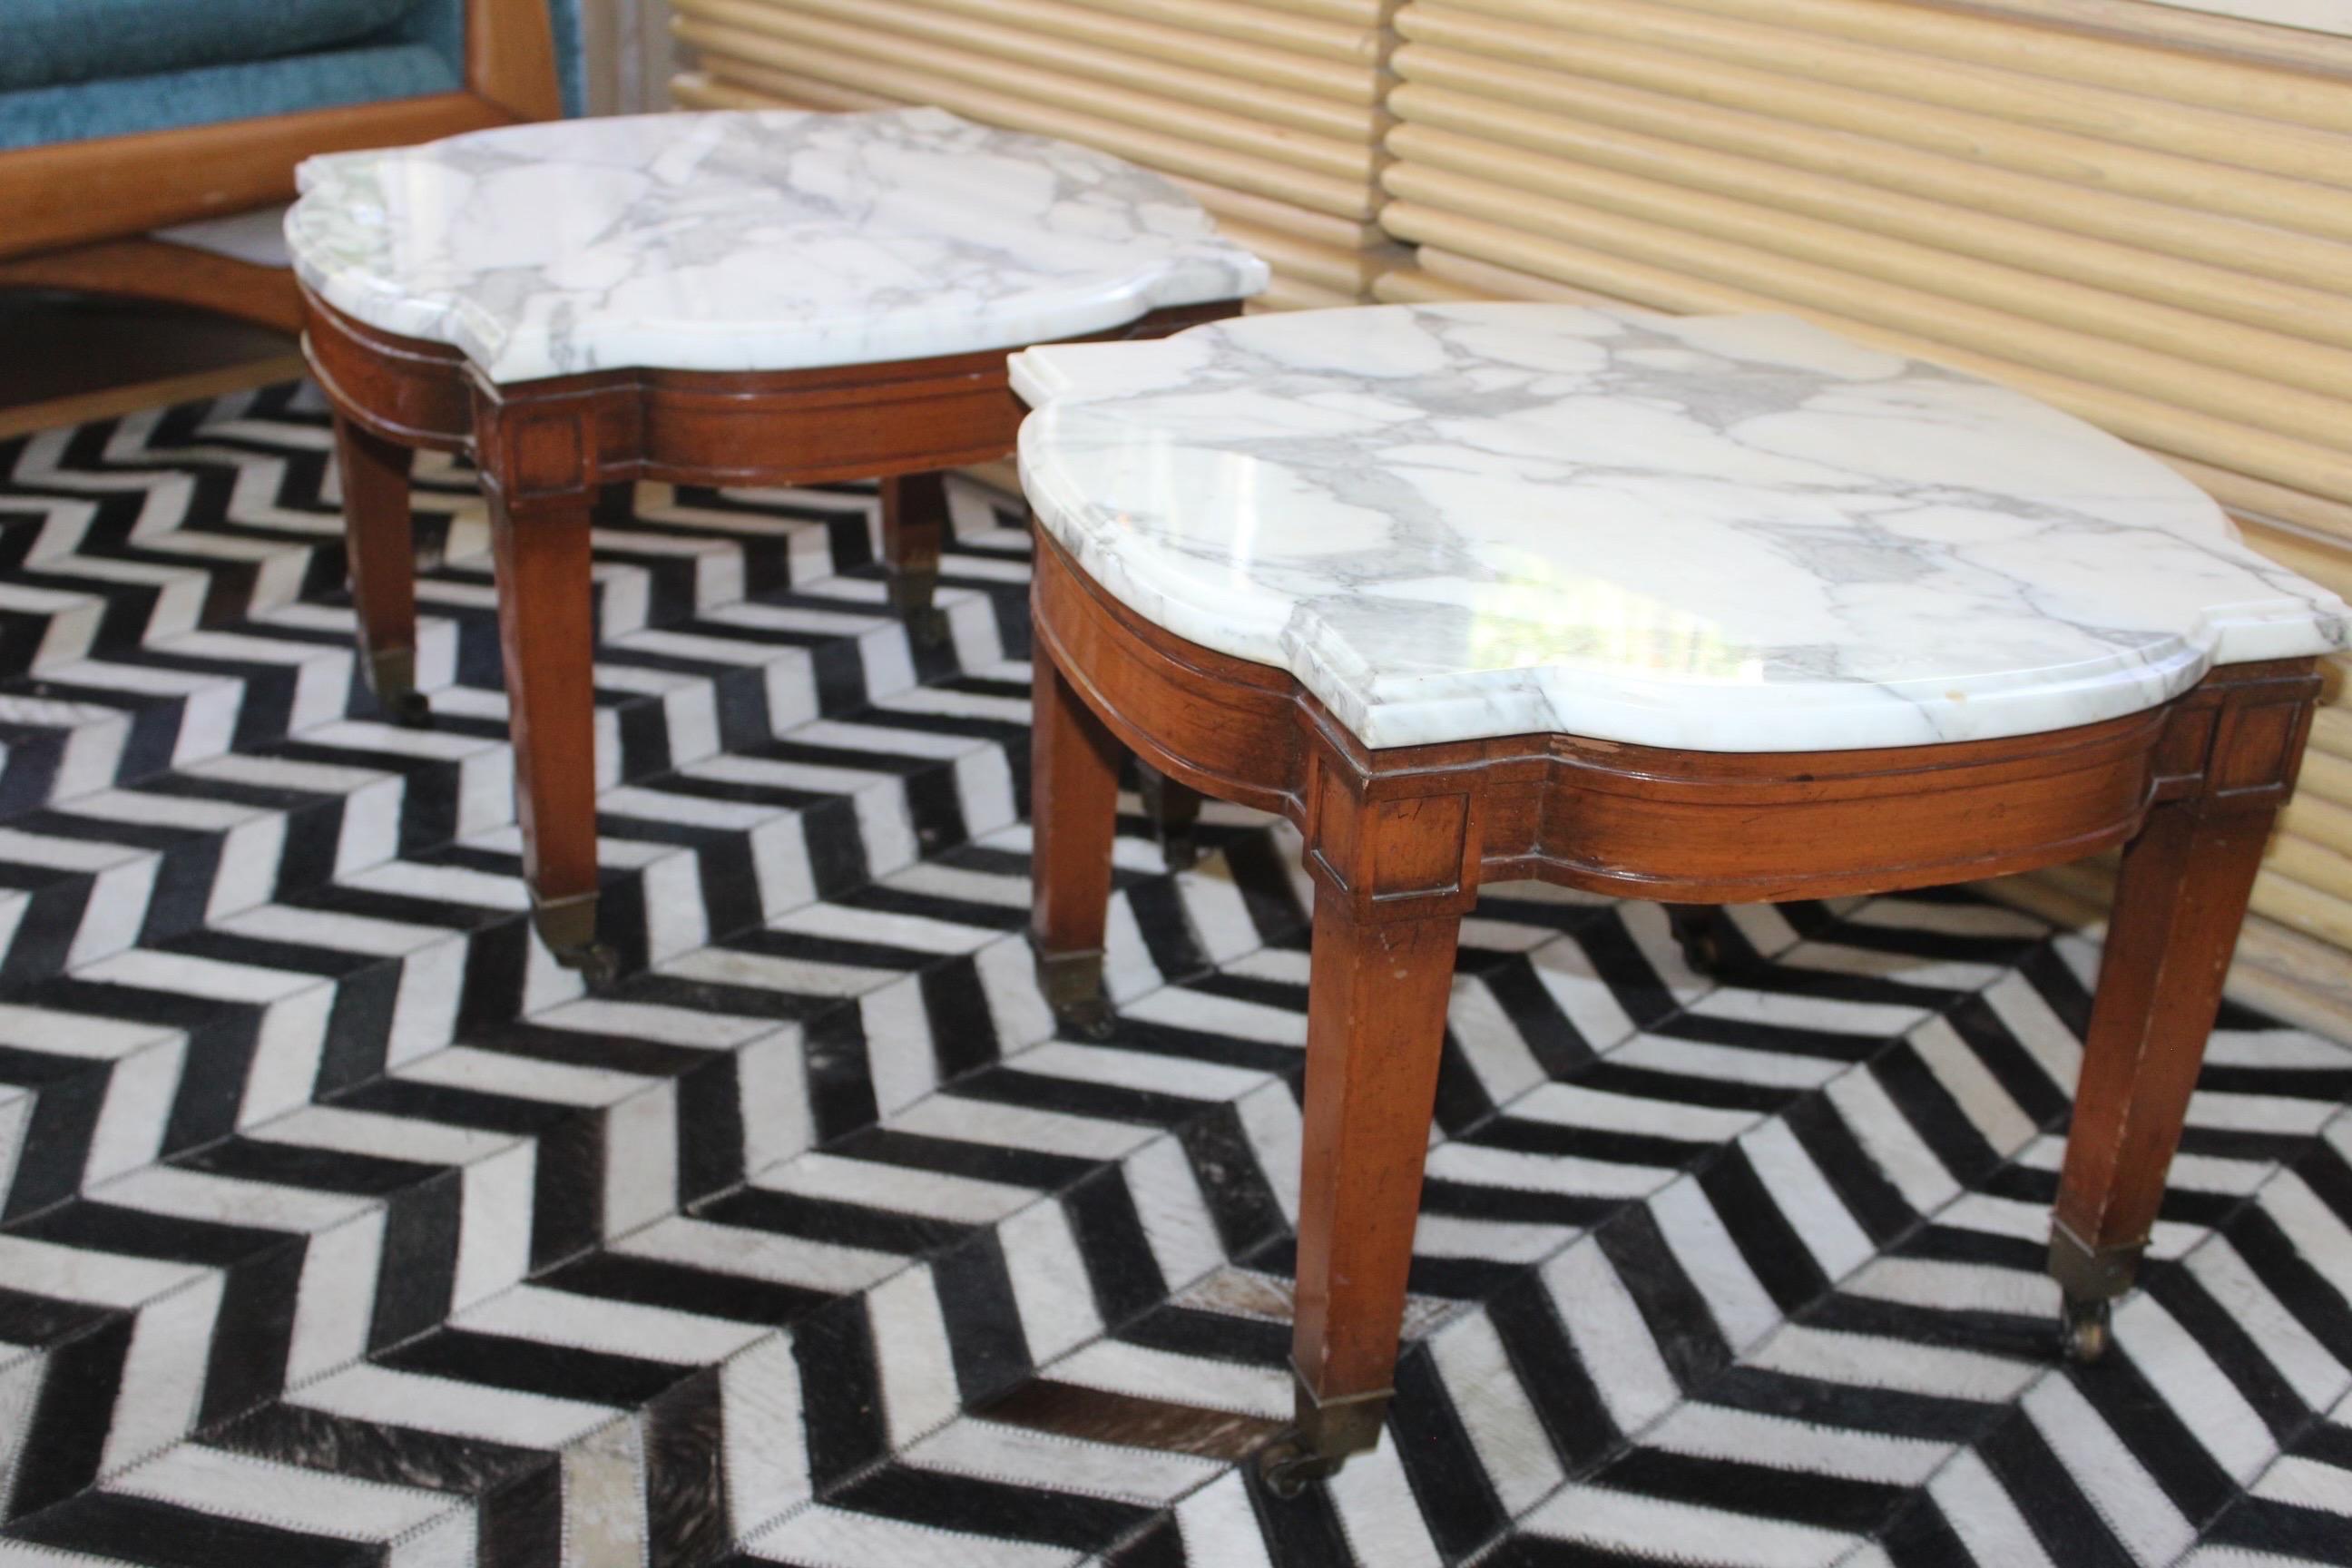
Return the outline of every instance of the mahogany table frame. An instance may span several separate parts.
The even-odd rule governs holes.
[[[707,486],[792,486],[881,476],[884,547],[892,605],[928,636],[939,635],[930,602],[948,521],[941,470],[1003,458],[1012,448],[1022,410],[1007,389],[1007,348],[921,359],[767,373],[623,369],[498,384],[453,347],[382,331],[339,310],[305,288],[303,353],[331,405],[345,508],[349,567],[366,679],[387,711],[404,723],[426,722],[429,706],[415,687],[415,592],[409,473],[415,450],[467,452],[476,463],[488,500],[525,865],[536,929],[557,960],[601,983],[617,967],[613,949],[598,942],[590,520],[602,487],[639,478]],[[1073,341],[1156,337],[1239,313],[1240,300],[1154,310],[1124,326]]]
[[[1755,754],[1672,751],[1550,733],[1369,751],[1286,672],[1205,650],[1155,626],[1110,597],[1040,528],[1033,593],[1034,897],[1032,931],[1042,984],[1064,1027],[1097,1037],[1108,1023],[1101,972],[1120,746],[1180,785],[1286,816],[1300,829],[1315,889],[1294,1342],[1298,1425],[1265,1458],[1268,1479],[1286,1492],[1377,1443],[1391,1390],[1459,923],[1483,879],[1535,878],[1602,893],[1696,906],[1885,892],[2003,875],[2125,847],[2054,1216],[2049,1267],[2063,1289],[2068,1350],[2086,1361],[2105,1351],[2108,1304],[2130,1288],[2156,1215],[2265,839],[2292,790],[2321,683],[2308,658],[2220,668],[2179,700],[2137,714],[2044,734],[1907,748]]]

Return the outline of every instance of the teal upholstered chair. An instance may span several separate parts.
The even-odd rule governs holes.
[[[259,208],[291,197],[293,165],[315,153],[418,142],[470,129],[581,111],[580,0],[0,0],[0,284],[59,287],[180,300],[289,327],[299,317],[290,279],[281,271],[143,237],[163,226]]]

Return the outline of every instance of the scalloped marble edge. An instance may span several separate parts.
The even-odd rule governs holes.
[[[2071,417],[1973,377],[1864,349],[1789,316],[1672,318],[1546,305],[1370,307],[1317,315],[1400,313],[1460,320],[1489,312],[1571,311],[1687,331],[1718,326],[1734,338],[1751,329],[1807,354],[1841,347],[1997,393],[2129,456],[2168,506],[2196,505],[2210,514],[2215,538],[2184,542],[2245,572],[2246,586],[2270,593],[2206,605],[2191,624],[2168,631],[2159,645],[2026,670],[1896,679],[1817,680],[1807,684],[1675,679],[1582,667],[1410,673],[1381,669],[1288,599],[1202,571],[1191,576],[1163,551],[1138,568],[1136,520],[1097,504],[1055,448],[1075,412],[1127,396],[1180,390],[1207,369],[1220,336],[1254,336],[1278,315],[1213,324],[1150,343],[1045,345],[1013,356],[1012,387],[1033,409],[1020,440],[1021,479],[1038,521],[1102,588],[1151,623],[1212,650],[1290,671],[1355,736],[1372,749],[1549,731],[1659,747],[1731,752],[1860,749],[1989,739],[2066,729],[2143,710],[2182,694],[2217,665],[2326,654],[2345,648],[2352,613],[2336,595],[2247,550],[2221,509],[2169,468]]]
[[[293,267],[304,283],[333,307],[378,330],[456,347],[499,384],[620,368],[752,372],[886,363],[1004,348],[1109,331],[1160,309],[1255,297],[1271,278],[1264,260],[1217,234],[1211,215],[1165,177],[1088,147],[974,123],[933,108],[844,114],[786,110],[646,115],[491,128],[413,147],[312,156],[296,169],[300,195],[284,221]],[[594,309],[593,280],[607,300],[635,284],[644,295],[685,268],[622,246],[596,256],[593,241],[550,254],[540,269],[566,268],[580,280],[558,289],[518,288],[525,265],[468,266],[441,255],[446,282],[404,284],[366,250],[388,248],[383,184],[403,174],[422,188],[455,184],[435,198],[438,216],[496,180],[499,245],[530,232],[529,174],[560,166],[578,171],[539,225],[551,233],[600,191],[600,181],[647,176],[657,163],[674,183],[689,153],[708,156],[710,138],[739,129],[834,138],[808,174],[861,199],[858,135],[900,162],[922,155],[921,141],[963,142],[1018,174],[971,210],[999,225],[1013,212],[1034,221],[1024,243],[1131,250],[1090,276],[985,264],[984,253],[1006,251],[1004,235],[892,232],[887,237],[963,247],[969,266],[956,284],[897,285],[890,304],[874,308],[877,250],[858,251],[858,224],[841,225],[840,270],[824,272],[803,233],[761,275],[741,243],[699,246],[690,264],[701,287],[731,268],[733,286],[767,290],[739,315],[701,319],[640,309]],[[657,132],[637,168],[614,151],[629,134]],[[904,229],[920,200],[893,187],[893,229]],[[560,147],[568,138],[580,155],[510,158],[517,148]],[[632,204],[604,191],[616,224]]]

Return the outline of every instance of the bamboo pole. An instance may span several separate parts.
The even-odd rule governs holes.
[[[2328,92],[2317,79],[2277,85],[2269,104],[2232,110],[2203,107],[2139,89],[2120,90],[2082,78],[2067,80],[1973,62],[1932,47],[1893,47],[1853,31],[1825,32],[1790,25],[1780,0],[1761,8],[1735,5],[1665,5],[1654,0],[1447,0],[1464,8],[1574,35],[1596,35],[1862,89],[2084,139],[2185,155],[2293,179],[2347,184],[2340,136],[2352,129],[2352,94]],[[2297,104],[2322,112],[2325,121],[2316,127],[2278,117]],[[1878,12],[1901,15],[1914,6],[1880,5]],[[1976,30],[1990,35],[2000,25],[1988,22]]]
[[[1351,301],[1363,296],[1374,277],[1398,263],[1404,252],[1391,244],[1378,250],[1335,249],[1301,241],[1292,236],[1244,222],[1223,221],[1218,226],[1223,237],[1265,258],[1277,275],[1347,296]]]
[[[679,108],[692,110],[749,110],[780,107],[814,108],[817,105],[786,100],[725,82],[700,72],[683,72],[673,77],[669,84],[672,101]]]
[[[2352,503],[2326,500],[2210,465],[2168,456],[2174,466],[2224,504],[2249,530],[2250,541],[2267,551],[2272,547],[2263,542],[2274,537],[2278,551],[2326,553],[2330,560],[2352,544]],[[2286,562],[2308,575],[2318,575],[2313,565]],[[2337,588],[2352,599],[2352,587]],[[2331,588],[2338,585],[2321,575]]]
[[[1849,226],[1870,211],[1869,196],[1846,204],[1826,198],[1812,205],[1836,207],[1843,223],[1805,216],[1803,192],[1764,164],[1700,170],[1672,156],[1645,156],[1640,148],[1605,162],[1607,148],[1596,140],[1584,159],[1539,153],[1423,123],[1405,123],[1390,132],[1388,149],[1406,163],[1435,167],[1593,207],[1680,226],[1958,300],[1965,300],[2126,346],[2203,363],[2225,373],[2212,383],[2258,405],[2301,409],[2296,432],[2326,441],[2345,428],[2345,399],[2352,399],[2352,353],[2242,324],[2232,329],[2188,310]],[[1675,178],[1695,173],[1706,180],[1707,190]],[[2338,314],[2352,314],[2352,301],[2337,300]],[[2264,413],[2255,422],[2279,424],[2276,414]],[[1743,192],[1738,200],[1717,191]]]
[[[1383,274],[1373,281],[1370,293],[1377,301],[1392,304],[1448,303],[1488,300],[1493,296],[1447,281],[1417,268],[1402,268]]]
[[[723,89],[743,98],[761,97],[785,106],[835,112],[853,112],[905,108],[906,100],[857,90],[815,78],[745,67],[743,63],[725,57],[712,55],[701,62]],[[758,84],[742,79],[746,70],[757,73]]]
[[[1265,157],[1245,154],[1046,104],[933,72],[916,70],[862,57],[796,50],[778,39],[736,28],[719,27],[681,17],[674,24],[678,36],[709,56],[732,58],[723,74],[730,80],[757,89],[769,70],[784,79],[817,75],[845,87],[904,102],[932,103],[987,122],[1093,145],[1130,161],[1352,219],[1369,218],[1373,211],[1373,193],[1368,185],[1296,167]]]
[[[1862,182],[1850,171],[1819,174],[1780,157],[1750,157],[1688,142],[1691,127],[1681,107],[1657,99],[1652,121],[1664,134],[1574,116],[1574,90],[1549,93],[1560,112],[1544,112],[1497,93],[1490,77],[1476,93],[1408,79],[1391,96],[1391,109],[1407,124],[1456,132],[1528,153],[1727,195],[2020,269],[2037,278],[2068,280],[2110,291],[2134,318],[2149,308],[2194,313],[2165,321],[2197,320],[2203,335],[2235,342],[2234,334],[2214,332],[2209,317],[2260,329],[2259,340],[2300,359],[2308,342],[2339,366],[2352,365],[2352,313],[2343,295],[2280,283],[2231,269],[2058,229],[1987,208],[1979,199],[1937,199]],[[1423,57],[1408,52],[1407,73],[1418,70]]]
[[[2352,947],[2352,904],[2270,866],[2257,874],[2251,906],[2257,912],[2338,948]]]
[[[1297,279],[1276,275],[1265,291],[1250,302],[1251,310],[1279,310],[1339,308],[1360,302],[1354,293],[1323,288]]]
[[[1091,82],[1146,96],[1145,102],[1195,105],[1213,113],[1258,120],[1362,146],[1374,138],[1383,117],[1374,106],[1276,87],[1264,80],[1200,68],[1097,46],[1079,44],[1017,26],[976,21],[912,0],[793,0],[790,9],[758,0],[671,0],[676,12],[719,23],[794,36],[789,28],[771,29],[776,17],[799,14],[889,37],[887,54],[897,57],[901,40],[921,40],[928,47],[971,52],[979,69],[992,58],[1061,78]]]
[[[2352,81],[2316,73],[2307,50],[2331,40],[2292,40],[2240,22],[2229,42],[2243,47],[2258,30],[2272,34],[2267,42],[2285,54],[2304,54],[2302,69],[2287,70],[2216,53],[2220,37],[2190,48],[2163,46],[2152,33],[2132,41],[2058,25],[2076,20],[2086,8],[2079,0],[2036,5],[1997,0],[2006,10],[2047,12],[2032,20],[2002,18],[1930,5],[1886,5],[1878,0],[1676,0],[1685,7],[1950,59],[2352,133]],[[2148,28],[2144,0],[2136,0],[2132,15],[2104,19],[2138,30]],[[2343,49],[2342,66],[2352,68],[2352,49]]]
[[[2080,931],[2098,925],[2107,915],[2106,889],[2085,887],[2084,879],[2072,874],[2072,867],[2052,867],[1969,884],[1974,892],[2032,914],[2061,929]]]
[[[1384,24],[1384,0],[1250,0],[1255,5],[1352,27],[1377,28]]]
[[[733,0],[679,0],[680,35],[700,44],[713,32],[700,18],[721,6],[763,16],[759,30],[725,28],[736,41],[729,52],[783,69],[815,71],[825,59],[865,61],[954,81],[993,94],[1016,96],[1040,110],[1063,110],[1296,166],[1312,174],[1366,183],[1373,174],[1374,153],[1368,137],[1348,139],[1316,134],[1146,95],[1136,91],[817,16],[762,9]]]
[[[2352,712],[2337,706],[2324,706],[2315,713],[2311,731],[2311,743],[2333,756],[2352,760]]]
[[[2315,740],[2306,751],[2298,786],[2299,791],[2336,804],[2352,805],[2352,759],[2337,755]]]
[[[1341,218],[1184,176],[1170,177],[1222,222],[1229,220],[1292,236],[1304,242],[1334,250],[1357,250],[1389,245],[1388,237],[1374,222]]]
[[[1400,12],[1397,29],[1406,37],[1622,81],[1689,98],[1865,135],[2021,172],[2089,184],[2189,207],[2231,214],[2298,233],[2352,239],[2352,192],[2000,119],[1816,79],[1811,73],[1790,76],[1603,35],[1528,25],[1421,1]]]
[[[2049,29],[2140,47],[2155,44],[2200,57],[2352,82],[2352,40],[2316,32],[2148,4],[2148,0],[1919,0],[1934,8],[1977,18],[1992,12],[2026,19]]]
[[[1119,16],[1320,58],[1377,65],[1382,47],[1374,31],[1360,26],[1313,19],[1304,15],[1285,15],[1254,5],[1218,0],[1075,0],[1083,7]]]
[[[1378,71],[1360,62],[1334,60],[1103,13],[1070,0],[901,0],[902,8],[926,11],[941,25],[983,26],[1051,43],[1117,55],[1370,109],[1378,106],[1382,86]],[[859,0],[737,0],[727,18],[733,25],[756,26],[747,14],[767,16],[822,12],[840,20],[858,21],[868,14]]]
[[[1433,247],[1422,247],[1417,254],[1420,266],[1433,277],[1477,290],[1486,298],[1543,300],[1615,310],[1636,308],[1631,301]]]
[[[2322,846],[2337,856],[2352,856],[2352,807],[2316,795],[2304,795],[2294,799],[2280,816],[2282,831]]]
[[[2247,319],[2286,331],[2313,330],[2336,342],[2352,342],[2352,327],[2313,305],[2352,269],[2352,246],[2117,193],[2075,179],[2000,169],[1962,152],[1951,155],[1778,116],[1768,109],[1701,101],[1671,68],[1654,81],[1633,82],[1538,66],[1446,45],[1416,42],[1396,51],[1391,65],[1406,81],[1706,148],[2052,229],[2053,243],[2073,233],[2220,269],[2222,280],[2248,274],[2247,309],[2266,312]],[[1400,17],[1408,29],[1422,26],[1417,9]],[[1396,93],[1401,105],[1417,89]]]
[[[2273,852],[2265,862],[2265,872],[2294,882],[2301,888],[2325,897],[2340,907],[2347,935],[2352,935],[2352,858],[2326,845],[2295,833],[2285,833],[2274,840]]]
[[[2343,952],[2257,914],[2244,922],[2227,984],[2228,994],[2280,1021],[2341,1042],[2352,1043],[2352,966],[2347,966]]]

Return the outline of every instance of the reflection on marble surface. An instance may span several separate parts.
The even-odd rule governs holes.
[[[2014,392],[1776,316],[1675,319],[1553,305],[1485,304],[1258,315],[1146,343],[1045,346],[1014,356],[1014,388],[1037,410],[1021,432],[1023,482],[1042,523],[1108,591],[1154,623],[1200,646],[1290,670],[1369,746],[1553,731],[1646,744],[1727,752],[1852,748],[1997,737],[2059,729],[2145,709],[2187,689],[2213,664],[2320,653],[2345,645],[2346,605],[2244,547],[2214,502],[2155,458]]]
[[[412,148],[314,157],[302,164],[286,233],[300,278],[331,304],[381,330],[457,346],[498,383],[621,367],[765,371],[888,361],[1020,345],[1118,327],[1158,308],[1247,297],[1265,287],[1265,263],[1216,236],[1210,216],[1168,180],[1088,148],[972,124],[936,109],[835,115],[790,111],[655,115],[506,127]]]

